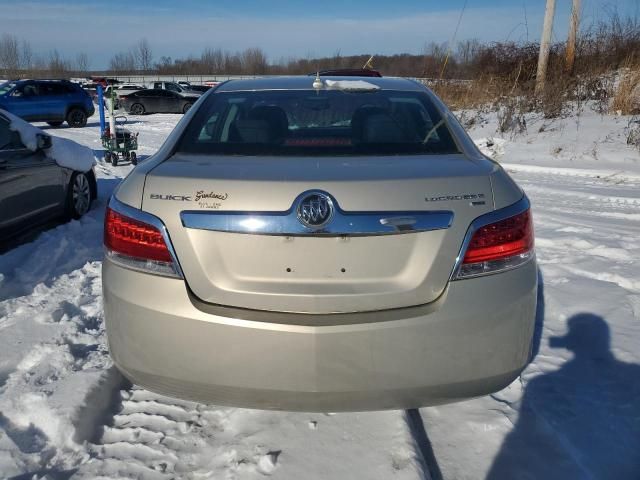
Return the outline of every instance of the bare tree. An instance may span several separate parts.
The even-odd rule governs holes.
[[[234,54],[225,51],[224,56],[224,72],[230,74],[235,74],[242,73],[242,62],[238,53]]]
[[[343,66],[341,51],[342,50],[338,49],[334,52],[333,58],[333,62],[335,65],[334,69],[335,68],[342,68]]]
[[[481,43],[476,39],[469,39],[458,42],[457,53],[457,59],[463,64],[469,64],[472,60],[477,55],[481,48]]]
[[[61,56],[57,49],[53,49],[49,54],[49,60],[48,67],[49,73],[53,76],[65,76],[71,69],[70,63]]]
[[[243,72],[248,74],[259,75],[267,73],[268,64],[266,55],[263,50],[257,47],[249,48],[242,52],[240,56],[240,60]]]
[[[155,68],[159,73],[170,73],[171,68],[173,61],[172,63],[172,58],[168,56],[162,56],[159,61],[160,62],[156,63]]]
[[[224,66],[224,52],[219,48],[214,49],[210,48],[207,48],[202,52],[200,61],[202,64],[202,73],[222,73]]]
[[[32,63],[32,69],[34,72],[38,71],[42,71],[46,70],[47,66],[47,63],[45,59],[42,55],[37,54],[33,56]]]
[[[114,73],[118,74],[125,73],[130,73],[135,71],[136,61],[133,54],[130,50],[129,52],[120,52],[116,54],[111,58],[110,63],[110,70]]]
[[[150,45],[146,38],[142,38],[133,48],[133,54],[135,58],[135,61],[139,69],[146,71],[150,70],[152,66],[152,62],[153,58],[151,46]]]
[[[447,43],[438,43],[432,42],[423,46],[423,68],[421,77],[434,77],[438,75],[446,57],[447,49]]]
[[[21,56],[20,60],[21,68],[27,70],[31,70],[33,65],[33,52],[31,47],[29,43],[23,39],[21,47]]]
[[[83,52],[80,53],[76,55],[76,70],[80,73],[85,74],[88,72],[89,66],[89,58],[87,54]]]
[[[15,35],[5,34],[0,37],[0,69],[4,70],[9,77],[17,75],[20,65],[20,56],[18,39]]]

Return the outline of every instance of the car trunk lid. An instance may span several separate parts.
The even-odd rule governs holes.
[[[489,176],[493,168],[492,162],[470,160],[462,155],[370,157],[281,157],[204,156],[179,153],[149,172],[145,185],[142,209],[161,218],[166,225],[187,283],[192,292],[204,302],[252,309],[323,314],[380,310],[425,304],[435,300],[445,289],[470,220],[494,208]],[[319,231],[309,230],[298,221],[297,201],[304,192],[324,192],[334,203],[334,217]],[[266,220],[272,225],[266,230],[256,229],[257,222]]]

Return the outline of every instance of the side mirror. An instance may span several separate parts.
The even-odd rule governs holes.
[[[52,144],[52,141],[50,136],[42,134],[36,134],[37,142],[37,146],[38,150],[41,150],[51,148]]]

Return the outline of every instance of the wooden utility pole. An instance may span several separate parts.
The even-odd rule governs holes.
[[[555,10],[555,0],[547,0],[542,35],[540,43],[540,49],[539,56],[536,79],[536,93],[540,93],[544,90],[551,40],[552,29]]]
[[[576,40],[579,22],[580,12],[580,6],[581,0],[573,0],[572,14],[570,18],[569,33],[567,43],[565,66],[566,72],[571,75],[573,72],[575,60],[576,44]]]

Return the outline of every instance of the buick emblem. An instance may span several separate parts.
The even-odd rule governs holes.
[[[330,197],[325,194],[317,192],[311,192],[302,196],[297,207],[297,216],[300,222],[307,227],[316,230],[320,229],[330,221],[333,215],[334,206]]]

